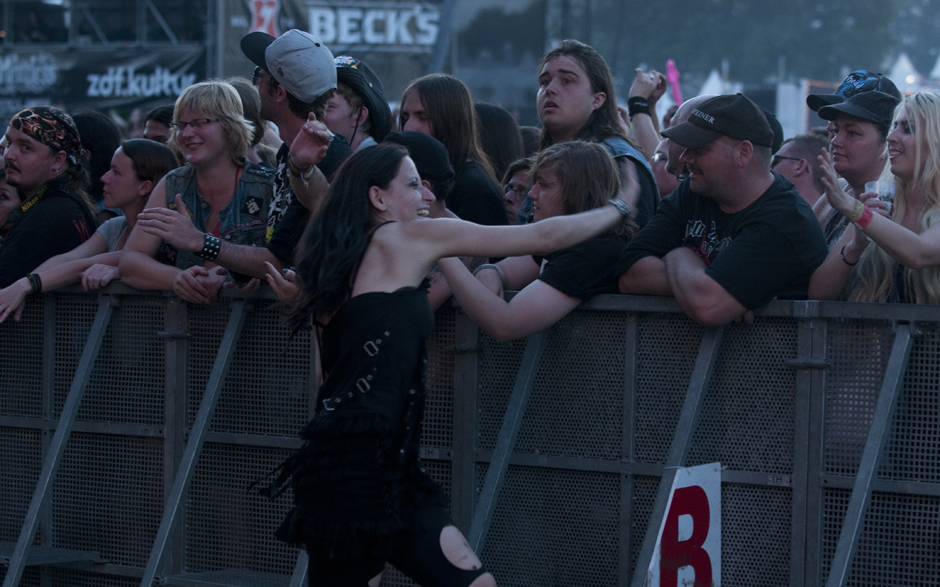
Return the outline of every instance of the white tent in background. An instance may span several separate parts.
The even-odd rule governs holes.
[[[718,69],[712,69],[708,77],[702,86],[699,92],[699,95],[711,95],[709,94],[719,95],[724,94],[724,84]]]
[[[940,79],[940,55],[938,58],[929,75],[930,79]]]
[[[719,95],[740,93],[742,90],[742,84],[739,82],[727,82],[723,80],[719,71],[713,68],[708,77],[700,89],[698,95]]]
[[[893,81],[903,95],[917,91],[923,80],[923,76],[917,72],[906,53],[902,52],[888,74],[889,79]]]

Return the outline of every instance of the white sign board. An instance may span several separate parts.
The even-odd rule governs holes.
[[[720,463],[713,463],[695,467],[678,469],[671,490],[664,518],[661,523],[656,545],[647,574],[647,587],[720,587],[721,523],[720,519],[721,487]]]

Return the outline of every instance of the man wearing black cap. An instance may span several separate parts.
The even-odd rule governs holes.
[[[349,56],[337,56],[335,60],[337,75],[337,91],[327,102],[325,111],[322,119],[331,131],[344,137],[353,151],[381,142],[391,129],[391,113],[385,97],[381,82],[374,72],[364,62]]]
[[[51,257],[71,250],[89,238],[97,226],[88,198],[84,191],[87,187],[87,173],[83,170],[80,160],[84,152],[77,129],[71,117],[56,108],[41,106],[22,110],[12,118],[6,131],[6,138],[9,143],[4,162],[7,182],[18,189],[22,203],[9,213],[8,221],[12,226],[0,249],[0,287],[6,287],[23,277]],[[33,294],[40,292],[43,286],[35,275],[29,274]]]
[[[790,183],[770,171],[773,132],[760,108],[741,94],[713,97],[691,111],[688,120],[663,132],[665,136],[684,148],[680,159],[689,169],[689,176],[674,193],[662,200],[659,211],[628,246],[620,262],[620,293],[673,295],[691,318],[703,324],[724,324],[770,302],[774,297],[805,298],[811,273],[822,263],[827,252],[821,231],[810,209]]]

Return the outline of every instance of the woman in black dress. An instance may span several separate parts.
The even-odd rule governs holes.
[[[306,444],[286,462],[279,483],[291,477],[295,506],[277,533],[282,540],[304,545],[310,555],[310,585],[377,586],[386,560],[424,586],[490,586],[495,584],[446,512],[446,497],[421,467],[419,448],[424,401],[425,343],[434,325],[424,288],[424,278],[439,258],[461,255],[482,257],[546,253],[573,245],[608,230],[623,219],[628,210],[620,199],[591,212],[552,219],[526,226],[482,226],[459,220],[425,218],[429,205],[413,162],[398,145],[378,145],[355,153],[338,173],[322,211],[305,232],[296,272],[304,287],[290,317],[295,327],[314,322],[320,335],[325,382],[320,388],[316,415],[300,432]]]

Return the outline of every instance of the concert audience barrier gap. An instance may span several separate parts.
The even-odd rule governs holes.
[[[429,353],[428,396],[422,451],[428,469],[452,497],[451,512],[501,585],[641,585],[649,555],[648,521],[662,515],[662,491],[677,466],[722,463],[722,585],[769,585],[930,585],[940,581],[940,322],[937,307],[776,301],[751,323],[708,329],[691,322],[670,299],[604,295],[584,305],[552,329],[523,341],[496,344],[455,308],[439,310]],[[161,292],[139,292],[118,284],[95,296],[72,289],[31,299],[21,322],[0,324],[0,562],[4,585],[42,586],[223,585],[300,585],[307,571],[305,558],[272,537],[289,505],[289,493],[273,503],[248,489],[300,445],[295,434],[315,410],[315,352],[309,331],[290,336],[275,301],[265,293],[195,307]],[[383,585],[413,584],[391,568]]]

